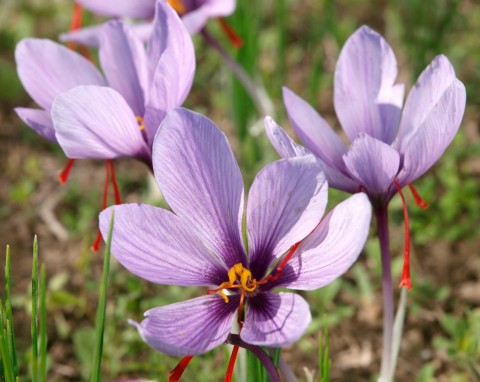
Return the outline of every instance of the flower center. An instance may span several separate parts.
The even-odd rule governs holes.
[[[186,8],[182,0],[168,0],[168,2],[172,7],[180,16],[186,13]]]
[[[226,304],[230,301],[223,291],[225,289],[230,289],[237,288],[241,289],[242,297],[245,292],[252,292],[256,290],[257,284],[256,279],[253,279],[251,272],[247,269],[240,263],[236,263],[228,272],[228,281],[222,283],[217,289],[213,290],[209,290],[208,293],[218,293],[225,301]]]

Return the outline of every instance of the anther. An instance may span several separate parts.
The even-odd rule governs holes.
[[[182,0],[168,0],[168,2],[172,7],[180,16],[186,13],[186,9],[184,4],[183,4]]]
[[[139,126],[139,128],[141,131],[145,130],[144,119],[142,117],[138,116],[135,117],[137,122]]]

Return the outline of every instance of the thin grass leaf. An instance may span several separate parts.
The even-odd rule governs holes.
[[[18,369],[16,349],[15,336],[13,325],[13,316],[11,304],[11,261],[10,248],[8,244],[6,247],[5,280],[5,309],[6,321],[11,323],[10,326],[10,334],[8,337],[8,342],[13,370],[16,377],[18,376]]]
[[[330,374],[331,362],[329,350],[329,333],[328,329],[327,320],[324,316],[324,326],[323,335],[319,332],[319,360],[318,358],[319,368],[320,382],[328,382],[330,379]]]
[[[0,351],[2,367],[2,381],[9,382],[14,382],[15,377],[12,365],[12,361],[9,349],[9,340],[8,336],[9,326],[9,322],[6,317],[6,313],[5,308],[2,301],[0,299]]]
[[[38,382],[38,336],[37,329],[38,319],[37,315],[38,301],[38,244],[37,237],[35,234],[33,245],[32,277],[32,300],[31,302],[32,306],[31,329],[32,351],[31,369],[32,373],[32,382]]]
[[[47,318],[46,295],[46,271],[45,266],[43,263],[41,266],[40,279],[40,340],[40,366],[39,377],[41,382],[46,382],[47,378],[47,370],[46,366],[47,352]]]
[[[94,352],[93,364],[91,380],[93,382],[99,382],[101,379],[101,362],[103,350],[104,331],[105,327],[106,303],[106,299],[109,273],[111,244],[114,220],[114,212],[113,210],[110,223],[107,243],[104,254],[104,262],[102,278],[102,282],[99,289],[99,297],[96,318],[96,342]]]

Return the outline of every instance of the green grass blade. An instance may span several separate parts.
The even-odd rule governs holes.
[[[38,344],[37,322],[38,293],[38,244],[37,237],[35,235],[33,245],[33,251],[32,274],[32,300],[31,302],[32,306],[31,329],[32,351],[31,369],[32,371],[32,382],[38,382]]]
[[[329,334],[326,317],[324,319],[324,328],[323,335],[319,333],[319,373],[320,377],[319,382],[328,382],[330,379],[330,374],[331,362],[329,350]]]
[[[18,376],[18,370],[16,349],[14,328],[13,327],[13,317],[11,305],[11,261],[10,248],[8,244],[6,247],[5,280],[5,307],[6,319],[10,324],[10,334],[8,340],[12,365],[15,376]]]
[[[0,351],[2,367],[2,380],[6,382],[14,382],[15,378],[14,371],[13,371],[11,355],[9,349],[9,339],[8,335],[9,329],[9,321],[7,320],[6,313],[4,306],[0,299]]]
[[[45,266],[43,263],[41,267],[40,278],[40,339],[40,345],[39,349],[40,353],[40,374],[39,374],[41,382],[46,382],[47,378],[46,360],[47,358],[47,324],[46,326],[47,318],[46,295],[46,271]]]
[[[95,346],[93,364],[91,382],[99,382],[101,378],[101,361],[103,349],[103,344],[105,324],[106,306],[106,300],[109,272],[111,243],[114,220],[114,212],[112,212],[112,216],[110,222],[108,238],[106,248],[104,254],[104,262],[102,278],[102,282],[99,289],[99,296],[96,320],[96,342]]]

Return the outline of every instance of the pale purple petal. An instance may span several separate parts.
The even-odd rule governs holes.
[[[190,34],[192,35],[199,32],[205,25],[209,18],[215,18],[227,16],[234,12],[236,5],[236,0],[204,0],[200,6],[195,5],[193,9],[188,9],[188,12],[182,16],[182,20]]]
[[[153,32],[148,44],[149,71],[151,76],[150,80],[152,84],[149,90],[149,95],[146,109],[145,122],[147,134],[150,144],[152,143],[159,125],[167,113],[174,108],[182,105],[189,92],[192,85],[195,69],[195,53],[191,37],[177,14],[169,5],[158,1]]]
[[[100,34],[103,28],[103,24],[81,28],[73,31],[60,34],[59,40],[63,42],[72,42],[94,48],[99,48],[99,40]]]
[[[399,171],[400,160],[400,156],[398,152],[390,146],[380,141],[365,134],[361,134],[352,144],[344,158],[347,169],[350,173],[362,186],[370,196],[377,195],[384,195],[388,190]]]
[[[81,5],[94,13],[109,17],[120,17],[143,18],[149,18],[153,17],[155,8],[155,0],[75,0]]]
[[[271,117],[265,117],[265,127],[268,138],[279,155],[284,158],[307,155],[311,153],[308,149],[294,142],[285,132]],[[316,157],[326,176],[329,186],[338,189],[343,190],[347,192],[354,193],[359,191],[359,184],[340,171],[328,165],[318,157]]]
[[[425,173],[439,158],[453,139],[459,127],[464,114],[466,99],[465,87],[459,80],[455,80],[453,84],[444,92],[416,132],[409,140],[408,144],[405,148],[403,166],[401,173],[399,175],[399,184],[403,186],[413,181]]]
[[[241,236],[241,227],[243,208],[243,182],[238,165],[229,146],[225,136],[212,121],[201,115],[188,110],[179,108],[171,112],[162,124],[154,142],[153,155],[153,166],[156,180],[169,205],[176,214],[188,222],[210,251],[223,258],[229,268],[240,262],[247,264]]]
[[[404,89],[403,85],[395,84],[397,73],[397,63],[393,52],[388,44],[379,34],[364,25],[356,31],[345,43],[337,63],[334,81],[334,104],[337,115],[348,137],[352,141],[362,132],[388,144],[392,144],[397,132],[403,99]]]
[[[55,135],[55,131],[51,117],[49,111],[42,110],[38,109],[26,108],[15,108],[14,110],[21,119],[26,124],[30,127],[40,135],[52,142],[57,143],[57,140]]]
[[[197,355],[208,351],[225,342],[232,327],[233,318],[239,303],[239,296],[229,296],[229,303],[225,303],[221,297],[215,294],[203,296],[182,302],[152,309],[145,313],[146,317],[140,324],[132,322],[137,328],[141,336],[151,347],[163,353],[175,356]]]
[[[292,246],[306,237],[320,222],[324,213],[328,198],[328,187],[325,176],[313,155],[279,160],[268,165],[256,176],[249,193],[247,208],[247,229],[250,258],[249,267],[254,277],[259,278],[263,277],[272,261],[281,256]]]
[[[69,90],[74,87],[80,85],[97,85],[102,86],[107,84],[102,76],[92,63],[77,53],[59,44],[53,42],[49,40],[28,38],[21,41],[16,47],[15,54],[18,74],[23,85],[34,101],[46,110],[50,110],[54,100],[58,95]]]
[[[240,334],[241,339],[248,343],[256,345],[271,347],[280,347],[297,341],[307,329],[311,321],[311,315],[308,304],[301,296],[291,293],[278,293],[266,292],[249,299],[246,314],[244,326]]]
[[[286,87],[283,87],[283,93],[284,103],[286,107],[290,121],[296,133],[305,146],[327,164],[339,170],[344,170],[344,166],[342,156],[346,151],[346,147],[339,137],[328,124],[309,104]]]
[[[100,33],[100,42],[99,57],[102,68],[111,88],[120,93],[130,106],[136,116],[143,117],[144,113],[145,97],[144,93],[147,87],[148,78],[147,59],[144,45],[140,39],[134,35],[130,28],[119,21],[114,20],[106,23]]]
[[[57,97],[52,108],[52,117],[58,141],[67,156],[73,159],[87,158],[108,159],[125,156],[136,157],[140,159],[148,159],[150,152],[143,138],[134,114],[124,99],[114,90],[106,87],[90,86],[79,86]]]
[[[104,238],[108,237],[111,215],[114,210],[114,224],[112,238],[111,250],[114,257],[131,272],[138,276],[155,283],[185,286],[198,286],[219,285],[224,281],[229,270],[222,260],[212,254],[204,247],[199,239],[193,235],[189,226],[170,211],[147,205],[137,204],[124,204],[108,208],[100,214],[100,229]]]
[[[432,62],[422,73],[408,95],[401,119],[398,135],[395,143],[395,147],[400,153],[404,153],[409,143],[410,138],[416,133],[423,123],[429,116],[440,100],[450,89],[456,81],[455,72],[447,57],[440,55],[435,58]]]
[[[336,206],[325,218],[312,234],[303,241],[285,267],[281,276],[275,283],[275,287],[280,286],[294,289],[311,290],[323,287],[338,278],[351,267],[360,254],[368,236],[372,207],[365,193],[358,193]]]

